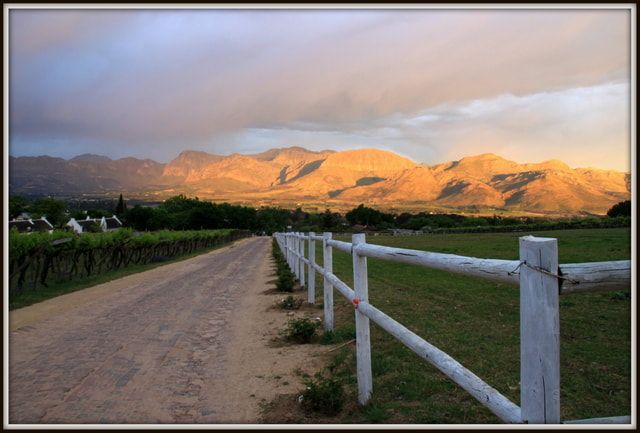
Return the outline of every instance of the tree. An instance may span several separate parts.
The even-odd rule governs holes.
[[[260,232],[264,231],[267,234],[271,234],[276,231],[285,231],[287,225],[291,225],[291,219],[290,212],[284,209],[269,207],[264,207],[257,210],[256,221],[256,229]]]
[[[219,222],[220,218],[219,213],[215,207],[211,206],[201,206],[192,209],[189,213],[188,220],[188,228],[197,230],[202,229],[213,229],[219,227]]]
[[[120,193],[119,198],[115,212],[117,216],[119,216],[123,215],[126,210],[126,205],[123,199],[123,195],[121,194]]]
[[[150,221],[154,215],[154,209],[147,207],[143,207],[139,205],[135,205],[134,207],[126,211],[123,218],[123,222],[126,226],[131,227],[137,230],[150,230]]]
[[[169,228],[173,228],[172,224],[175,222],[175,218],[172,217],[166,210],[161,207],[155,208],[157,209],[152,209],[151,216],[148,221],[148,225],[147,230],[153,231],[165,229]]]
[[[9,215],[11,219],[14,219],[27,209],[27,203],[26,199],[21,196],[13,195],[9,197]]]
[[[93,219],[98,218],[107,217],[111,217],[114,213],[112,209],[111,211],[104,209],[98,209],[82,210],[79,209],[71,211],[69,216],[75,218],[76,220],[81,219],[85,219],[88,217]]]
[[[297,224],[302,222],[308,218],[308,214],[301,209],[301,207],[297,207],[293,213],[292,214],[292,220],[294,224]]]
[[[64,201],[51,198],[44,198],[35,201],[29,208],[34,217],[39,217],[46,216],[47,220],[54,226],[60,226],[65,222],[66,214],[65,210],[66,206]]]
[[[176,214],[182,212],[188,211],[195,207],[197,207],[202,203],[197,199],[192,199],[182,194],[174,196],[164,201],[160,206],[162,208],[171,214]]]
[[[393,223],[393,215],[381,212],[372,208],[367,207],[361,204],[358,207],[351,210],[345,216],[349,223],[353,225],[358,224],[366,226],[374,226],[382,224],[386,226]]]
[[[87,218],[88,212],[84,210],[77,209],[72,211],[71,210],[70,217],[75,219],[78,220],[82,220]]]
[[[626,216],[631,217],[631,200],[627,200],[618,203],[611,207],[607,212],[607,216],[612,217]]]
[[[326,209],[324,213],[322,215],[322,228],[327,231],[329,231],[337,225],[337,219],[335,215],[328,209]]]

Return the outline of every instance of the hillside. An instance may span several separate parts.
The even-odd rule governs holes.
[[[86,154],[67,160],[47,156],[10,158],[10,190],[12,194],[99,194],[112,193],[143,194],[159,198],[181,193],[198,196],[205,199],[292,206],[306,203],[336,208],[343,208],[363,203],[385,208],[402,207],[422,210],[427,206],[452,209],[482,208],[561,214],[604,213],[614,204],[630,197],[630,175],[625,173],[591,168],[571,168],[562,161],[551,160],[540,163],[519,164],[493,154],[482,154],[430,166],[420,164],[389,151],[370,149],[313,152],[300,147],[274,149],[251,155],[234,154],[225,156],[198,151],[184,151],[166,165],[147,159],[125,158],[114,160],[104,156]]]

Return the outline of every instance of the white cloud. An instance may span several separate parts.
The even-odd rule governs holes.
[[[460,156],[476,147],[498,148],[511,157],[529,157],[524,148],[548,149],[544,143],[573,148],[582,141],[581,162],[604,146],[619,148],[627,133],[628,115],[617,108],[628,99],[619,90],[608,96],[605,82],[629,82],[629,13],[621,10],[489,11],[468,10],[360,11],[116,11],[48,12],[23,10],[11,12],[10,85],[11,153],[44,153],[48,142],[86,143],[89,151],[119,155],[152,156],[166,161],[187,147],[223,153],[251,147],[295,145],[338,149],[356,146],[392,147],[415,159],[429,161]],[[623,165],[611,155],[600,159],[606,166]],[[598,94],[580,94],[579,87]]]
[[[508,95],[454,104],[445,104],[408,114],[396,113],[361,122],[342,123],[339,130],[334,123],[294,123],[290,127],[266,128],[258,130],[249,129],[235,136],[234,143],[257,143],[254,147],[286,145],[305,145],[316,150],[340,147],[383,147],[398,151],[419,162],[435,163],[479,153],[492,152],[520,162],[534,162],[552,159],[561,159],[575,167],[594,166],[629,171],[629,86],[625,83],[608,83],[603,85],[520,96]]]

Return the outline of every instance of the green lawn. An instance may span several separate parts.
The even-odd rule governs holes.
[[[383,311],[456,359],[515,403],[519,405],[519,295],[517,287],[415,266],[368,259],[370,302]],[[631,334],[631,303],[627,293],[599,293],[567,295],[560,299],[561,329],[561,411],[563,420],[630,414],[631,366],[630,352]],[[499,423],[499,419],[437,370],[372,323],[373,400],[367,408],[360,408],[353,404],[356,390],[354,350],[350,345],[334,353],[334,374],[346,381],[349,403],[340,416],[339,422],[432,423]],[[402,237],[368,236],[367,241],[375,244],[488,258],[518,259],[518,237],[529,234],[558,238],[560,263],[630,259],[630,229],[587,229],[532,233],[448,234]],[[336,324],[338,333],[348,339],[354,328],[353,307],[335,290]],[[351,256],[334,249],[334,272],[352,287]],[[322,303],[322,283],[317,277],[317,302]],[[318,241],[316,260],[322,264],[322,252]]]

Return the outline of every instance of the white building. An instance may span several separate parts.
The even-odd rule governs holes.
[[[72,228],[76,233],[80,234],[84,232],[90,231],[90,226],[96,225],[104,232],[117,230],[122,227],[122,223],[114,214],[112,217],[92,218],[88,217],[84,220],[77,220],[72,217],[66,225]]]
[[[16,219],[9,222],[9,229],[15,228],[21,233],[30,233],[38,231],[41,232],[45,232],[53,233],[53,226],[44,216],[38,219]]]

